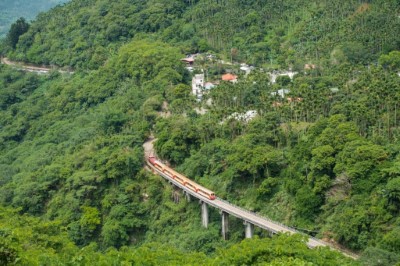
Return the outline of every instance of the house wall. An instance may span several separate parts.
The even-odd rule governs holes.
[[[192,79],[192,94],[199,98],[201,98],[202,94],[202,90],[204,87],[204,74],[196,74]]]

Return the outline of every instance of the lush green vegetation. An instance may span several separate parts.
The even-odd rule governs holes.
[[[45,11],[58,4],[64,3],[68,0],[37,0],[33,1],[25,0],[2,0],[0,3],[0,38],[4,37],[7,33],[11,24],[20,17],[24,17],[29,20],[33,19],[39,12]]]
[[[214,256],[210,257],[200,252],[182,252],[168,245],[155,243],[150,243],[136,249],[124,247],[119,250],[111,248],[104,252],[99,252],[97,244],[93,243],[83,248],[79,248],[69,240],[65,231],[58,222],[44,222],[38,219],[25,215],[20,215],[18,211],[0,208],[0,236],[0,264],[5,265],[9,264],[34,265],[90,265],[94,263],[98,265],[251,265],[299,265],[352,265],[352,261],[326,248],[319,250],[311,250],[306,247],[301,236],[288,236],[284,235],[271,239],[257,239],[247,240],[228,249],[218,251]]]
[[[132,38],[140,39],[150,37],[180,46],[186,52],[191,52],[212,50],[222,52],[227,58],[270,67],[291,67],[301,69],[305,63],[317,63],[322,67],[347,61],[366,64],[378,58],[381,53],[386,53],[400,48],[398,37],[400,33],[399,6],[398,1],[393,0],[385,1],[337,1],[256,1],[250,2],[234,0],[215,1],[211,0],[173,1],[161,1],[125,0],[111,3],[102,0],[80,1],[75,0],[63,7],[58,7],[47,13],[40,14],[30,31],[22,37],[17,49],[8,55],[16,59],[37,63],[43,63],[94,69],[99,67],[122,44]]]
[[[390,237],[390,250],[396,253],[400,251],[392,238],[399,229],[398,195],[399,133],[397,113],[400,77],[379,67],[359,74],[350,85],[345,73],[335,73],[343,79],[335,79],[330,73],[325,76],[298,76],[291,85],[291,98],[302,97],[300,102],[291,102],[271,94],[281,86],[262,83],[265,74],[256,74],[237,84],[221,84],[210,93],[213,103],[208,114],[202,116],[193,113],[183,120],[178,116],[156,123],[156,132],[159,139],[156,145],[160,154],[175,164],[182,164],[181,169],[202,183],[215,190],[217,194],[246,207],[266,214],[294,226],[316,232],[322,238],[330,238],[353,249],[363,250],[371,245],[385,247]],[[248,123],[224,119],[234,112],[242,112],[256,109],[260,116]],[[329,87],[341,87],[340,91],[333,94]],[[282,103],[279,107],[273,107],[276,102]]]
[[[2,54],[24,61],[76,67],[75,75],[52,73],[43,76],[21,72],[0,64],[0,206],[0,247],[0,263],[41,264],[85,264],[94,260],[105,265],[114,264],[243,265],[254,264],[343,265],[356,263],[326,249],[308,250],[300,236],[267,238],[265,231],[257,230],[258,239],[243,241],[243,222],[231,217],[229,242],[220,238],[220,214],[211,209],[209,229],[201,228],[198,203],[185,201],[181,193],[143,169],[144,161],[142,144],[153,131],[158,140],[155,144],[158,155],[189,176],[215,191],[218,196],[324,239],[362,253],[360,263],[368,265],[392,265],[400,261],[400,119],[398,113],[400,93],[400,76],[399,4],[395,1],[376,2],[342,1],[233,1],[128,1],[76,0],[38,16],[29,26],[21,20],[14,23],[2,48]],[[217,79],[226,67],[240,75],[239,83],[222,82],[198,103],[190,93],[191,75],[179,61],[186,52],[210,51],[227,60],[244,61],[269,68],[290,66],[300,71],[292,80],[280,77],[275,84],[269,84],[269,74],[258,68],[246,77],[239,72],[238,65],[224,65],[217,61],[199,59],[197,64],[206,71],[209,79]],[[258,115],[250,121],[236,119],[234,115],[254,109]],[[315,69],[302,70],[305,63],[316,64]],[[283,98],[276,91],[285,89],[291,91]],[[200,106],[208,110],[204,115],[195,111]],[[167,118],[160,115],[167,108],[170,114]]]

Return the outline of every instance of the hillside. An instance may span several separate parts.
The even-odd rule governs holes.
[[[29,20],[34,19],[39,12],[46,11],[55,5],[67,2],[67,0],[37,0],[33,1],[25,0],[2,0],[0,3],[0,38],[5,37],[9,29],[10,25],[18,19],[18,18],[23,17]]]
[[[261,264],[280,265],[289,261],[294,265],[394,265],[399,262],[400,246],[400,119],[398,113],[400,94],[399,9],[397,1],[374,2],[349,1],[342,5],[340,1],[257,1],[250,3],[239,1],[147,1],[131,0],[112,2],[100,0],[82,1],[75,0],[40,15],[17,40],[15,48],[3,41],[2,54],[16,60],[75,68],[73,74],[52,71],[46,75],[22,72],[0,64],[0,206],[0,263],[21,260],[22,264],[38,264],[42,261],[84,264],[94,259],[106,262],[118,258],[118,264],[133,263],[194,265],[201,259],[205,265],[236,265]],[[256,239],[243,241],[243,222],[231,217],[229,241],[223,241],[220,235],[220,216],[217,210],[210,210],[209,229],[202,228],[198,202],[187,202],[181,192],[144,169],[143,144],[152,133],[157,139],[155,146],[158,156],[189,177],[214,191],[220,197],[337,245],[353,250],[361,255],[360,261],[355,262],[327,249],[308,250],[300,236],[268,236],[266,232],[256,229]],[[215,86],[200,99],[191,94],[192,76],[203,72]],[[293,78],[281,76],[272,84],[269,69],[287,67],[297,71]],[[189,71],[181,60],[186,54],[200,52]],[[221,81],[221,74],[231,72],[239,77],[236,83]],[[241,62],[255,64],[249,74],[240,71]],[[243,119],[243,113],[257,114],[252,119]],[[33,224],[28,233],[23,221]]]
[[[246,2],[235,0],[213,1],[209,0],[193,1],[157,1],[127,0],[110,3],[93,0],[89,1],[73,1],[64,7],[60,7],[38,17],[29,32],[23,36],[17,50],[9,55],[16,59],[24,60],[34,63],[40,63],[96,69],[123,43],[132,38],[139,39],[148,37],[181,46],[185,53],[211,50],[222,52],[227,58],[259,65],[263,64],[273,68],[290,66],[294,68],[302,68],[304,61],[326,65],[330,62],[366,63],[377,59],[379,55],[399,48],[400,44],[397,37],[400,33],[400,7],[397,1],[370,1],[364,3],[359,1],[295,1],[264,1]],[[60,17],[70,18],[60,21]]]

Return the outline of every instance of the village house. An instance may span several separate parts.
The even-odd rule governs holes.
[[[271,92],[271,95],[274,96],[280,96],[281,98],[285,98],[285,95],[291,92],[290,91],[289,89],[281,89],[275,92]]]
[[[229,82],[236,83],[237,81],[238,76],[237,78],[237,76],[230,73],[229,73],[222,75],[222,80],[225,81],[231,81]]]
[[[258,113],[257,112],[256,110],[250,110],[244,113],[239,113],[237,112],[233,113],[227,117],[222,121],[218,124],[223,124],[223,123],[232,119],[234,119],[238,121],[245,122],[247,123],[256,117]]]
[[[189,72],[193,72],[194,68],[193,67],[195,59],[194,56],[191,55],[189,56],[180,60],[185,63],[186,63],[186,68]]]
[[[273,71],[268,73],[270,76],[270,83],[272,84],[276,83],[276,79],[280,76],[288,76],[292,81],[294,77],[298,72],[295,72],[290,70],[288,71]]]
[[[201,99],[203,94],[203,89],[205,85],[204,76],[204,74],[196,74],[192,79],[192,94],[196,96],[197,99]]]
[[[249,74],[250,74],[251,71],[255,69],[253,66],[250,66],[244,63],[243,62],[240,66],[240,70],[244,71],[246,76]]]
[[[304,70],[309,70],[316,69],[316,65],[314,64],[305,64],[304,66]]]
[[[188,66],[192,66],[194,62],[194,58],[192,57],[187,57],[180,60],[183,62],[185,62]]]

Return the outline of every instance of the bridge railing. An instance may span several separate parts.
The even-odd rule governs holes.
[[[360,256],[347,250],[332,245],[332,244],[308,235],[300,231],[283,224],[279,222],[274,221],[267,217],[259,215],[258,213],[250,211],[220,198],[217,199],[233,207],[240,209],[240,210],[255,216],[261,219],[263,219],[280,226],[294,233],[296,233],[307,236],[308,238],[313,240],[324,245],[340,251],[355,259],[356,259]]]
[[[300,234],[305,235],[314,240],[324,245],[329,245],[330,247],[329,243],[326,243],[320,240],[303,233],[295,229],[283,224],[279,222],[274,221],[267,217],[259,215],[258,213],[252,212],[239,206],[233,204],[228,201],[225,200],[218,197],[217,199],[225,203],[226,204],[238,209],[249,214],[256,216],[257,218],[266,220],[269,222],[280,226],[291,232]],[[155,169],[160,175],[179,186],[182,189],[187,192],[188,192],[199,199],[201,200],[203,199],[199,197],[198,198],[196,193],[194,193],[185,187],[178,183],[167,175],[158,171],[158,169]],[[259,227],[265,227],[261,224],[256,223]],[[274,231],[276,231],[271,228],[267,228],[270,230]],[[246,216],[242,218],[246,219]],[[254,220],[253,223],[255,222]]]
[[[288,231],[292,231],[294,233],[301,233],[301,232],[288,226],[283,224],[279,222],[277,222],[267,217],[261,215],[255,212],[250,211],[239,206],[233,204],[227,201],[220,198],[217,198],[221,201],[231,206],[239,209],[244,212],[248,213],[257,217],[261,219],[267,220],[269,222],[273,223],[282,227],[288,230]]]
[[[280,226],[291,232],[296,233],[307,236],[308,238],[313,240],[321,244],[340,251],[353,259],[357,259],[359,256],[356,254],[343,249],[339,247],[334,246],[331,244],[316,238],[308,235],[295,229],[283,224],[279,222],[274,221],[267,217],[259,215],[258,213],[250,211],[220,198],[216,198],[220,201],[235,208],[239,209],[242,211],[257,217],[257,218],[265,220],[272,223]],[[158,170],[151,166],[157,172],[162,176],[182,189],[187,192],[194,196],[200,200],[205,200],[201,197],[197,197],[198,195],[177,182],[173,179],[163,173],[159,172]],[[247,221],[252,223],[260,227],[264,227],[263,225],[255,222],[248,219]],[[207,200],[208,203],[215,206],[215,207],[220,208],[217,204],[212,204],[210,200]],[[270,230],[275,231],[271,228],[267,228]],[[245,216],[242,218],[246,220]]]

